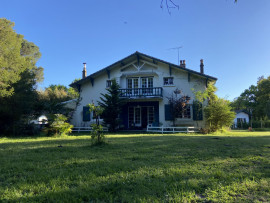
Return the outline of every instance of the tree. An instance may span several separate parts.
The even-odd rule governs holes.
[[[20,74],[26,69],[29,62],[20,53],[23,41],[23,36],[18,34],[13,30],[14,24],[10,21],[4,18],[0,18],[0,75],[0,97],[6,97],[11,96],[14,92],[14,88],[11,86],[15,83],[20,79]]]
[[[104,110],[101,106],[96,106],[93,104],[88,104],[89,110],[91,113],[92,111],[95,119],[96,119],[96,123],[95,123],[91,125],[92,129],[91,135],[92,141],[95,144],[100,144],[104,143],[105,135],[104,137],[103,131],[103,127],[100,123],[100,117],[102,114]]]
[[[217,89],[214,84],[215,83],[208,83],[208,86],[206,90],[202,92],[201,91],[195,92],[194,92],[196,100],[201,103],[203,103],[206,99],[207,103],[206,107],[202,107],[205,114],[207,126],[209,132],[214,132],[218,130],[220,130],[224,127],[230,127],[235,117],[235,113],[233,112],[229,101],[221,98],[218,98],[216,94],[214,93],[218,90]]]
[[[13,29],[14,23],[11,22],[5,19],[0,19],[0,35],[1,39],[0,44],[0,102],[0,133],[10,134],[22,133],[22,131],[29,122],[37,112],[39,109],[35,107],[38,101],[38,96],[36,91],[37,83],[43,80],[43,67],[37,67],[36,64],[41,55],[37,46],[31,42],[24,39],[22,35],[17,34]]]
[[[120,98],[120,93],[119,91],[120,87],[117,83],[115,79],[113,79],[111,85],[107,90],[107,94],[100,94],[103,96],[99,98],[101,101],[97,103],[103,108],[103,115],[102,113],[104,123],[108,125],[109,125],[109,131],[111,132],[115,132],[120,122],[119,116],[121,112],[121,108],[123,104],[124,101]]]
[[[171,9],[173,9],[177,8],[179,11],[179,4],[175,3],[175,0],[161,0],[160,4],[160,8],[164,9],[163,8],[165,3],[165,5],[169,14],[171,14]],[[234,1],[236,4],[238,0],[234,0]]]
[[[64,102],[74,98],[68,94],[68,88],[62,85],[50,85],[49,87],[44,90],[42,90],[38,91],[39,99],[39,109],[41,109],[42,113],[47,114],[63,114],[67,116],[69,114],[70,110],[71,109],[66,108],[63,102]]]
[[[256,94],[258,105],[258,110],[262,117],[260,118],[267,117],[269,120],[270,118],[270,75],[268,78],[259,80],[257,86],[258,90]]]
[[[173,124],[175,127],[175,122],[177,117],[178,117],[187,111],[186,105],[187,106],[190,100],[190,97],[186,95],[181,95],[182,91],[178,89],[177,89],[172,93],[171,97],[167,97],[169,103],[170,111],[172,118]]]
[[[220,130],[224,127],[230,127],[232,124],[235,117],[235,114],[232,110],[229,104],[231,103],[229,101],[222,98],[218,98],[218,99],[210,104],[204,108],[206,119],[210,132],[214,132],[218,130]]]

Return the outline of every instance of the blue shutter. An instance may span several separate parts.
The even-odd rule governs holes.
[[[170,104],[166,104],[165,107],[165,120],[167,121],[169,121],[173,120],[172,111],[171,105]]]
[[[90,121],[90,107],[84,106],[83,109],[83,121]]]
[[[193,120],[203,120],[203,114],[202,107],[202,103],[198,102],[199,101],[194,101],[193,104]]]

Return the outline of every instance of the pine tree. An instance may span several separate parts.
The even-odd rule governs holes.
[[[121,112],[121,108],[123,105],[123,99],[120,98],[120,93],[119,91],[120,87],[117,83],[115,79],[113,79],[111,85],[107,90],[107,93],[105,94],[100,94],[103,96],[99,98],[101,101],[97,103],[103,108],[103,115],[102,113],[104,123],[108,125],[109,125],[109,130],[110,132],[114,132],[117,130],[117,126],[121,123],[120,122],[119,116]]]

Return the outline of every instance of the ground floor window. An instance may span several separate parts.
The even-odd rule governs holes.
[[[179,113],[177,117],[178,118],[183,118],[190,119],[191,117],[191,105],[185,105],[185,107],[183,107],[181,111]]]

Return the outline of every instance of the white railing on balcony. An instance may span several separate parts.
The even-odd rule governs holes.
[[[128,98],[131,97],[162,97],[163,95],[163,88],[161,87],[154,87],[152,88],[133,88],[119,89],[120,93],[120,97]]]

